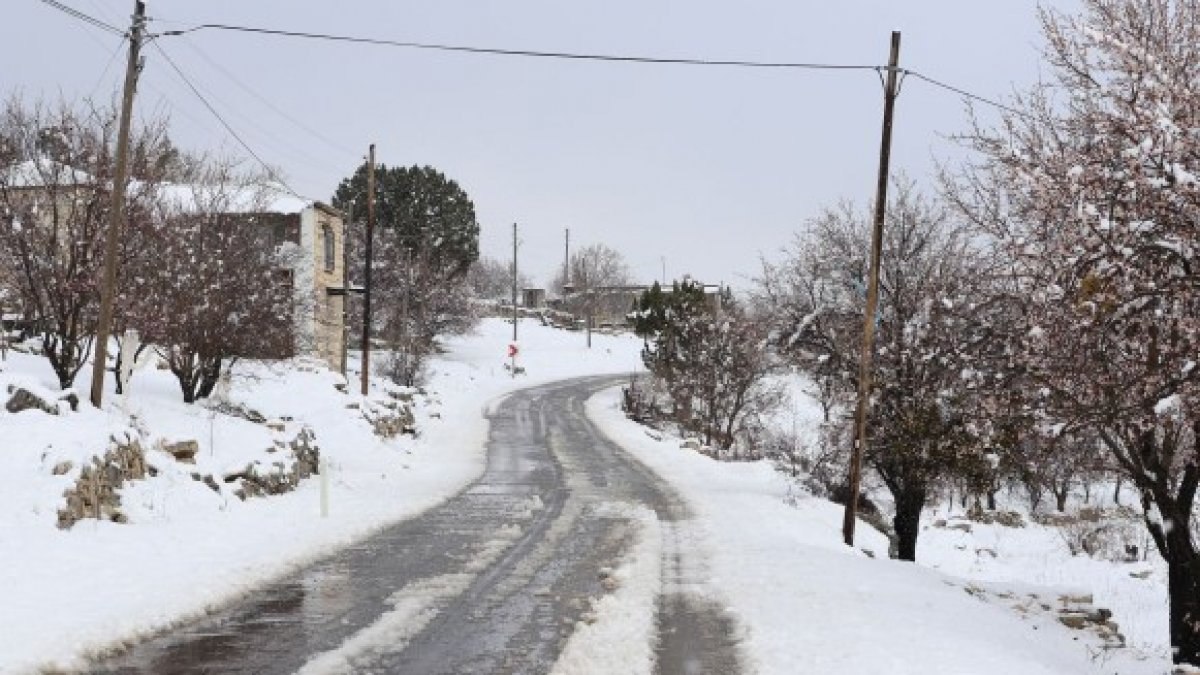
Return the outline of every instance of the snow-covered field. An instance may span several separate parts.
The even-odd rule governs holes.
[[[58,417],[36,410],[0,415],[0,587],[4,594],[0,612],[0,673],[78,667],[86,656],[201,613],[389,523],[415,515],[450,497],[482,472],[487,428],[483,413],[491,401],[517,388],[577,375],[630,372],[638,367],[641,342],[633,337],[596,335],[589,351],[582,334],[546,329],[531,320],[521,321],[521,362],[527,373],[513,379],[503,366],[512,326],[500,320],[485,320],[474,335],[448,341],[448,352],[432,363],[427,395],[413,398],[419,436],[380,440],[355,405],[371,405],[357,395],[357,377],[343,394],[340,376],[310,361],[239,366],[226,399],[267,416],[276,428],[183,403],[170,373],[149,368],[135,373],[131,394],[98,411],[85,404]],[[110,436],[139,436],[157,476],[132,483],[121,491],[128,524],[83,520],[67,531],[56,529],[56,513],[85,460],[107,449]],[[328,467],[330,515],[320,518],[320,478],[305,479],[295,491],[279,496],[241,500],[219,478],[254,461],[270,464],[274,441],[292,438],[304,424],[312,429]],[[43,359],[12,352],[0,368],[0,392],[15,382],[48,393],[57,387]],[[198,441],[195,465],[180,463],[155,447],[158,441]],[[383,381],[376,380],[369,400],[388,401]],[[219,492],[192,478],[192,474],[215,475]],[[54,468],[70,461],[72,469],[54,476]],[[87,392],[86,368],[76,387]]]
[[[679,490],[697,511],[697,540],[712,560],[706,588],[738,618],[746,632],[743,647],[748,662],[758,673],[997,673],[1162,673],[1170,669],[1164,650],[1165,591],[1148,581],[1131,579],[1128,567],[1072,556],[1047,528],[1018,529],[979,525],[971,534],[944,528],[923,531],[918,553],[923,565],[887,560],[887,540],[863,522],[858,526],[858,544],[875,558],[841,545],[841,506],[800,494],[766,462],[722,464],[691,450],[681,449],[678,439],[657,440],[619,411],[619,393],[614,388],[590,400],[587,413],[615,441]],[[1097,605],[1113,609],[1136,649],[1102,650],[1096,634],[1068,629],[1058,622],[1054,613],[1063,596],[1094,592]],[[981,554],[976,549],[990,546],[998,555]],[[1127,621],[1150,622],[1133,628]]]

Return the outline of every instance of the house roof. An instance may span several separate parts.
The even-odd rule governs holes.
[[[231,190],[223,186],[166,183],[159,186],[160,194],[178,208],[185,211],[191,211],[203,208],[217,209],[226,213],[266,213],[297,214],[316,204],[314,200],[308,200],[288,193],[278,186],[268,186],[260,188],[239,188]]]
[[[226,187],[208,186],[200,184],[164,183],[157,187],[160,194],[182,210],[199,210],[201,203],[207,207],[218,207],[229,213],[263,213],[298,214],[310,207],[316,207],[337,214],[335,210],[320,202],[291,194],[279,184],[265,186],[230,189]],[[0,184],[16,188],[34,188],[56,186],[91,185],[97,180],[87,172],[47,158],[25,161],[0,169]],[[143,184],[136,180],[131,182],[131,187],[137,188]]]
[[[29,188],[46,187],[54,185],[63,186],[91,184],[95,179],[86,172],[46,158],[40,158],[35,160],[28,160],[0,169],[0,184],[17,188]]]

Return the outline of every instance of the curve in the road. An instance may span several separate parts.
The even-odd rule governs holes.
[[[487,469],[481,478],[451,500],[417,518],[397,524],[201,620],[139,644],[113,658],[95,664],[95,673],[322,673],[550,673],[571,633],[605,591],[601,572],[617,566],[638,529],[608,505],[639,504],[654,510],[663,526],[663,592],[658,602],[655,670],[660,673],[736,673],[740,671],[735,625],[703,590],[703,560],[679,535],[692,515],[680,498],[663,482],[604,437],[584,415],[584,402],[598,390],[614,384],[613,378],[584,378],[519,391],[507,397],[491,414]]]

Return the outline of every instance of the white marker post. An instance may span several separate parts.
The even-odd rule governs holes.
[[[322,456],[319,460],[318,467],[320,478],[320,514],[321,518],[327,518],[329,514],[329,467],[326,459]]]

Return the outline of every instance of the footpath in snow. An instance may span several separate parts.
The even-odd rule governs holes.
[[[232,406],[255,411],[273,422],[266,425],[182,402],[171,374],[150,368],[135,373],[131,394],[98,412],[86,405],[57,417],[38,410],[0,414],[0,432],[7,440],[0,459],[0,619],[0,674],[79,668],[86,657],[201,614],[393,522],[419,514],[455,494],[483,472],[489,403],[518,388],[574,376],[631,372],[639,367],[640,339],[595,334],[593,349],[586,349],[584,334],[548,329],[529,319],[520,323],[521,364],[527,372],[513,379],[503,365],[512,324],[490,318],[472,335],[448,341],[448,351],[431,364],[427,396],[410,391],[418,436],[378,437],[360,410],[388,399],[383,380],[374,381],[369,399],[357,395],[357,377],[346,388],[342,377],[308,361],[239,366],[225,400]],[[106,450],[109,438],[140,436],[156,475],[131,483],[121,491],[125,524],[84,519],[67,531],[56,528],[56,511],[63,506],[63,493],[78,477],[81,465]],[[269,462],[272,444],[297,433],[303,425],[312,429],[329,471],[329,517],[320,518],[320,478],[310,477],[286,495],[241,500],[219,479],[213,489],[191,474],[225,476],[252,461]],[[13,352],[0,368],[0,390],[15,383],[44,393],[56,389],[50,369],[41,358]],[[158,442],[197,441],[195,464],[183,464],[155,447]],[[76,386],[87,392],[86,376]]]

